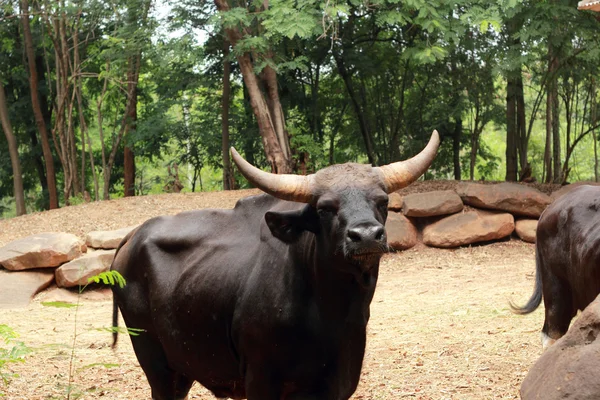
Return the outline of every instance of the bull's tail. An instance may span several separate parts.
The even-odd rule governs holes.
[[[113,341],[111,346],[113,349],[116,347],[118,339],[118,321],[119,311],[117,303],[115,298],[113,295],[113,305],[112,326],[112,331]]]
[[[541,261],[538,247],[536,249],[536,268],[535,285],[533,294],[525,305],[520,307],[515,305],[514,303],[510,302],[510,306],[513,313],[521,315],[525,315],[531,313],[536,310],[539,306],[542,300],[542,293],[541,270]]]

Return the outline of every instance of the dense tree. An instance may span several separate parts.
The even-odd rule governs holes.
[[[573,0],[461,0],[454,2],[415,0],[408,2],[381,0],[335,2],[274,0],[258,2],[182,0],[171,5],[144,0],[61,0],[57,2],[10,0],[2,4],[0,19],[0,75],[5,95],[0,100],[4,135],[0,138],[0,150],[12,156],[0,161],[0,207],[24,212],[25,205],[32,210],[91,199],[163,191],[245,187],[245,180],[236,180],[227,149],[233,144],[250,162],[278,173],[309,173],[327,164],[351,161],[381,164],[408,157],[420,149],[433,129],[438,129],[444,139],[439,154],[425,178],[533,180],[562,183],[574,179],[598,179],[597,140],[599,131],[597,78],[600,71],[600,23],[592,13],[577,11]],[[17,170],[14,160],[21,161],[21,174]],[[17,188],[20,174],[23,189]]]

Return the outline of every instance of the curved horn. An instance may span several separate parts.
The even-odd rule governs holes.
[[[429,167],[435,158],[440,142],[438,131],[434,130],[427,146],[417,155],[407,160],[393,163],[379,167],[375,167],[382,175],[388,194],[407,186],[418,179]]]
[[[312,175],[306,176],[287,174],[274,174],[263,171],[255,167],[249,163],[231,146],[232,158],[239,170],[246,179],[263,191],[280,199],[305,203],[310,203],[313,199],[313,194],[311,190]]]

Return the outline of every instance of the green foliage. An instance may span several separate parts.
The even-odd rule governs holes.
[[[54,301],[52,302],[42,302],[41,304],[45,307],[64,308],[74,308],[80,306],[77,304],[70,303],[58,301]]]
[[[16,375],[6,371],[7,366],[12,363],[23,362],[25,356],[31,351],[24,343],[17,340],[18,336],[16,332],[10,327],[4,324],[0,324],[0,379],[4,386],[8,384],[11,378],[17,377]],[[5,396],[0,389],[0,397]]]
[[[44,20],[65,16],[70,61],[74,62],[73,49],[79,49],[83,121],[88,126],[99,189],[106,178],[111,197],[123,196],[124,144],[133,149],[136,156],[136,194],[161,193],[169,184],[168,167],[178,164],[183,191],[210,190],[220,187],[222,162],[221,135],[221,102],[224,58],[231,62],[230,140],[250,161],[264,168],[268,166],[250,99],[236,57],[247,55],[265,100],[269,100],[262,74],[267,66],[276,71],[280,99],[296,163],[311,170],[334,162],[359,161],[379,164],[407,157],[419,151],[433,128],[442,131],[444,145],[427,178],[453,176],[453,161],[458,158],[463,179],[470,170],[471,139],[480,134],[474,176],[502,180],[506,145],[506,79],[522,73],[525,92],[526,125],[529,130],[528,156],[535,176],[541,179],[545,132],[545,92],[549,79],[556,80],[560,98],[561,163],[567,162],[565,154],[577,134],[593,128],[592,105],[599,101],[597,88],[590,94],[588,83],[600,79],[599,23],[592,12],[579,12],[573,2],[528,2],[517,0],[433,0],[358,0],[342,1],[286,0],[230,2],[228,12],[218,12],[213,1],[182,0],[174,4],[154,3],[147,18],[142,14],[147,0],[85,0],[73,3],[42,2],[34,5],[37,13],[31,24],[38,70],[39,92],[47,126],[53,129],[57,119],[57,76],[52,24]],[[29,212],[48,207],[41,145],[32,111],[28,69],[25,65],[18,2],[3,2],[0,20],[0,78],[6,90],[9,116],[17,139]],[[116,143],[124,117],[132,57],[141,53],[136,124]],[[569,160],[572,178],[594,177],[593,143],[591,133],[575,145]],[[14,217],[12,166],[9,157],[0,158],[0,216]],[[75,104],[71,113],[76,170],[81,169],[83,127]],[[96,198],[94,179],[86,148],[83,189]],[[556,76],[548,77],[548,48],[553,47],[560,67]],[[52,149],[61,194],[66,178],[54,145]],[[110,175],[104,177],[102,143],[108,160],[114,143],[114,165]],[[223,55],[229,28],[239,37],[228,56]],[[455,124],[462,124],[458,151],[451,146]],[[70,195],[70,205],[82,204],[84,197],[78,190]],[[0,154],[8,154],[8,145],[0,134]],[[249,184],[237,174],[239,188]],[[564,100],[572,99],[568,111]],[[369,141],[373,154],[366,154]],[[103,118],[99,127],[98,110]]]
[[[113,286],[117,283],[120,288],[123,288],[126,284],[125,278],[117,271],[112,270],[110,271],[106,271],[88,278],[88,284],[93,282],[98,283],[102,282],[104,284]]]

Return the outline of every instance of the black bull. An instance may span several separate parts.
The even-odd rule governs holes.
[[[358,384],[364,355],[369,308],[376,286],[380,258],[387,248],[384,226],[387,215],[388,193],[407,185],[423,173],[433,160],[439,144],[438,134],[434,132],[428,146],[418,155],[409,160],[378,168],[359,164],[334,165],[307,177],[272,175],[252,167],[233,151],[237,167],[254,184],[272,195],[259,195],[240,200],[232,210],[200,210],[149,220],[123,240],[111,268],[121,273],[128,282],[124,288],[113,287],[115,303],[112,323],[116,326],[118,306],[128,327],[145,330],[138,336],[131,336],[134,351],[148,379],[154,400],[185,399],[193,382],[197,381],[221,398],[260,400],[346,400],[353,394]]]
[[[536,276],[534,293],[524,307],[513,307],[514,311],[520,314],[528,314],[537,309],[543,297],[545,309],[545,319],[542,331],[543,346],[548,347],[567,332],[571,321],[578,311],[583,309],[593,301],[600,292],[600,187],[584,185],[564,195],[551,204],[543,213],[539,220],[536,235]]]

